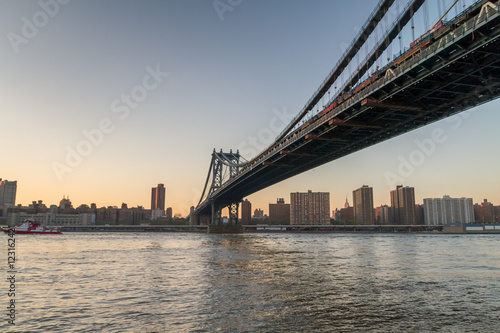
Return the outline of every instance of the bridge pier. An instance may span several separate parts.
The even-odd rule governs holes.
[[[190,211],[190,215],[189,222],[191,226],[195,225],[199,225],[199,216],[194,213],[194,206],[191,206]]]
[[[195,213],[195,208],[193,207],[191,207],[190,214],[190,225],[210,225],[211,221],[211,215],[199,215]]]
[[[213,201],[211,203],[211,211],[212,209],[211,217],[211,221],[210,225],[222,225],[222,207],[221,207]]]
[[[212,210],[212,219],[210,224],[207,229],[207,233],[217,233],[221,234],[226,233],[243,233],[243,227],[239,223],[238,218],[239,206],[239,202],[235,201],[228,205],[229,213],[228,222],[224,223],[222,219],[222,210],[224,207],[223,205],[216,202],[211,202]]]

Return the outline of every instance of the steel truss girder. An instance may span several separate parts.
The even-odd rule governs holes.
[[[229,177],[231,178],[237,175],[240,167],[239,166],[240,155],[239,152],[233,153],[232,150],[228,153],[221,152],[216,152],[214,148],[212,156],[212,182],[209,193],[209,196],[215,192],[222,187],[223,183],[223,174],[224,168],[227,168],[229,172]]]

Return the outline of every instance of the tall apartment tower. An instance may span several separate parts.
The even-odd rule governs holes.
[[[391,204],[392,211],[393,217],[393,223],[397,225],[412,225],[416,224],[415,198],[414,189],[413,187],[403,187],[402,185],[398,185],[396,189],[390,192]]]
[[[321,225],[330,224],[330,200],[328,192],[313,192],[309,190],[307,193],[300,193],[298,192],[290,194],[291,198],[290,209],[290,223],[300,225]]]
[[[151,205],[151,210],[154,210],[159,209],[163,211],[165,211],[165,189],[164,184],[158,184],[158,186],[154,188],[152,188]]]
[[[15,202],[17,189],[17,181],[9,181],[0,179],[0,216],[4,215],[5,217],[7,214],[7,209],[15,206]]]
[[[251,207],[251,202],[246,199],[245,200],[241,202],[241,222],[242,224],[246,224],[250,223],[252,214]]]
[[[371,225],[375,223],[373,200],[373,188],[366,185],[364,185],[358,189],[353,191],[354,218],[356,222],[365,225]]]

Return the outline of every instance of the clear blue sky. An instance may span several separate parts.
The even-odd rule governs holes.
[[[265,145],[268,133],[285,126],[278,114],[296,115],[330,71],[378,1],[284,1],[244,0],[218,12],[213,1],[39,1],[3,0],[0,4],[0,89],[1,141],[0,178],[18,181],[17,203],[26,204],[41,199],[48,204],[58,203],[63,195],[68,195],[75,205],[95,203],[99,206],[128,204],[149,207],[151,187],[163,182],[167,189],[167,205],[184,215],[199,199],[213,149],[240,149],[249,159],[253,149]],[[331,209],[342,206],[347,196],[352,203],[352,191],[366,183],[374,188],[375,205],[388,203],[392,184],[385,179],[388,173],[399,175],[400,159],[408,159],[420,149],[415,142],[432,138],[432,132],[439,127],[447,137],[412,170],[403,173],[402,183],[415,188],[418,204],[425,198],[445,195],[473,197],[475,203],[485,198],[500,205],[500,189],[498,142],[499,102],[495,101],[470,111],[467,115],[436,123],[312,170],[250,196],[254,208],[268,209],[267,204],[283,196],[288,203],[290,192],[311,190],[331,192]],[[81,159],[67,156],[78,149],[85,154]],[[429,7],[431,22],[437,14],[435,4]],[[252,145],[252,137],[261,139]]]

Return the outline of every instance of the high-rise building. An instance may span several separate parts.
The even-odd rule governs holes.
[[[425,217],[424,210],[424,206],[419,204],[416,204],[415,207],[415,224],[420,225],[426,224],[425,223]]]
[[[470,223],[474,222],[474,211],[472,198],[452,198],[446,194],[443,198],[428,198],[424,199],[424,204],[425,224],[430,225],[440,225],[457,222],[464,223]]]
[[[164,212],[165,210],[165,189],[164,184],[158,184],[158,186],[154,188],[152,188],[151,205],[151,210],[155,210],[158,209]]]
[[[246,199],[241,203],[241,223],[243,224],[247,224],[251,222],[252,213],[251,210],[251,202]]]
[[[374,224],[375,220],[374,216],[373,201],[373,188],[366,185],[364,185],[358,189],[353,191],[354,217],[355,221],[360,224],[369,225]]]
[[[13,181],[3,180],[0,177],[0,216],[7,216],[7,209],[15,206],[15,202],[17,189],[17,181]]]
[[[403,187],[402,185],[398,185],[395,190],[390,192],[391,205],[393,217],[393,224],[398,225],[412,225],[416,224],[415,201],[414,187]]]
[[[284,223],[290,223],[290,204],[285,204],[285,202],[284,198],[278,198],[276,204],[269,204],[269,219],[272,221]]]
[[[173,216],[173,212],[172,207],[168,207],[166,210],[166,215],[168,218],[172,218]]]
[[[377,224],[384,225],[389,225],[393,224],[392,208],[386,205],[383,205],[379,207],[376,207],[375,212],[375,218],[377,222]]]
[[[329,214],[330,210],[330,200],[328,192],[313,192],[310,190],[306,193],[300,193],[298,192],[290,194],[291,198],[290,211],[290,223],[293,225],[319,225],[330,224],[330,218]]]

